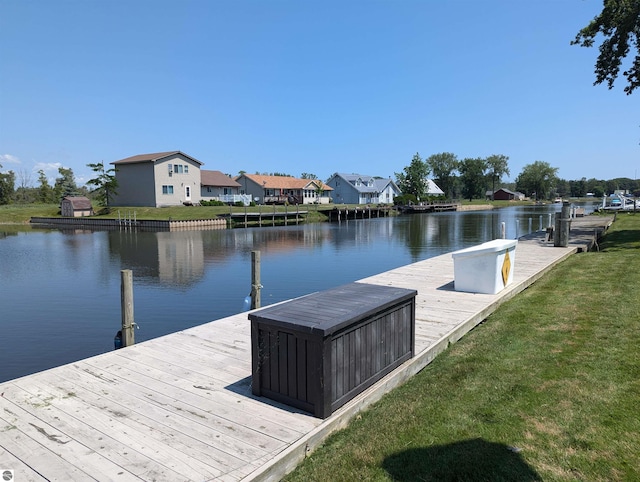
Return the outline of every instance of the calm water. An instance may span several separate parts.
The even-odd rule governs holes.
[[[114,336],[120,325],[120,269],[132,269],[134,277],[134,303],[137,343],[241,312],[250,289],[251,250],[261,250],[262,305],[268,304],[336,286],[421,260],[499,237],[501,221],[506,223],[508,239],[516,237],[516,220],[520,221],[520,234],[526,234],[531,217],[533,230],[538,230],[540,215],[546,227],[548,214],[561,210],[559,205],[506,208],[492,211],[406,215],[401,217],[284,227],[205,231],[157,232],[102,231],[98,232],[64,232],[57,230],[32,230],[17,233],[3,233],[0,225],[0,324],[3,346],[0,352],[0,382],[112,350]]]

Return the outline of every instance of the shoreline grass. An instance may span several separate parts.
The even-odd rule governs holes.
[[[621,215],[600,244],[600,251],[572,256],[515,298],[502,305],[495,313],[405,384],[393,391],[353,420],[346,429],[336,433],[286,477],[286,481],[363,480],[428,481],[465,481],[601,480],[614,481],[640,480],[640,418],[638,410],[640,403],[640,313],[638,303],[640,288],[640,215]]]

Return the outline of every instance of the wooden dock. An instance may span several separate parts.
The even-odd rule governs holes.
[[[249,211],[226,214],[222,214],[220,217],[231,220],[234,227],[243,226],[243,227],[268,225],[275,226],[277,222],[285,225],[292,224],[298,224],[304,221],[308,212],[307,210],[301,211],[298,207],[292,208],[285,206],[285,211],[276,211],[275,206],[272,211],[267,209],[263,211],[261,205],[259,211]]]
[[[426,203],[424,204],[415,204],[403,206],[401,207],[401,211],[408,214],[419,213],[439,212],[450,211],[456,211],[460,208],[461,204],[459,203]]]
[[[246,312],[122,349],[0,384],[0,471],[12,470],[16,481],[132,480],[181,481],[203,481],[278,480],[334,431],[344,427],[352,417],[427,365],[444,349],[461,338],[503,303],[533,283],[554,265],[593,244],[594,238],[611,223],[611,218],[587,217],[582,225],[573,221],[569,247],[552,247],[541,231],[520,240],[517,247],[513,283],[496,295],[455,292],[453,288],[453,260],[449,253],[364,279],[360,282],[416,289],[416,355],[324,420],[281,404],[251,395],[251,337]]]
[[[336,207],[333,209],[325,212],[330,222],[338,222],[350,220],[365,219],[369,219],[390,216],[392,211],[396,209],[395,207],[386,205],[376,206],[370,206],[361,206],[349,208],[347,207]]]

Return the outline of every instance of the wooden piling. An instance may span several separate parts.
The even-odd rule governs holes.
[[[124,347],[133,345],[135,341],[134,329],[135,325],[134,318],[133,292],[133,287],[132,270],[121,270],[121,306],[122,318],[121,322],[122,340],[122,346]]]
[[[251,309],[256,309],[261,307],[261,290],[262,286],[260,282],[261,275],[260,274],[260,251],[252,251],[251,254]]]

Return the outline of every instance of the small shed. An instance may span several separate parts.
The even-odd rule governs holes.
[[[68,196],[63,198],[61,204],[61,215],[64,217],[77,217],[92,216],[94,213],[91,202],[87,197],[81,196]]]
[[[505,188],[501,188],[493,193],[493,200],[523,200],[524,196],[521,192],[514,192],[509,190]]]

